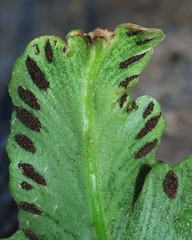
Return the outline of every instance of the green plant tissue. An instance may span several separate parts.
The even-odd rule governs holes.
[[[187,240],[192,239],[192,161],[191,156],[173,168],[157,160],[155,154],[165,127],[165,121],[162,115],[159,103],[153,98],[149,96],[143,96],[134,100],[131,96],[131,89],[137,85],[140,75],[152,56],[153,48],[163,40],[164,36],[162,30],[146,28],[132,24],[122,24],[116,28],[114,32],[98,29],[87,34],[80,30],[71,31],[67,36],[66,44],[62,39],[55,36],[46,36],[35,39],[27,47],[23,55],[16,61],[9,86],[9,91],[14,107],[11,122],[11,130],[7,144],[7,150],[10,161],[10,177],[9,181],[10,190],[19,208],[19,229],[17,233],[8,239],[17,240],[177,240]]]

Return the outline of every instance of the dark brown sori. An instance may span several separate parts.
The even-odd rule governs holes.
[[[41,124],[39,120],[28,111],[25,109],[21,107],[15,106],[15,109],[17,114],[17,118],[27,127],[34,131],[39,132],[41,128]]]
[[[172,171],[172,170],[168,172],[165,177],[163,183],[163,188],[165,193],[170,199],[174,199],[176,197],[178,186],[178,179],[176,174]]]
[[[36,97],[30,90],[26,89],[21,86],[19,86],[18,89],[18,93],[21,99],[32,108],[35,110],[40,110],[40,106]]]
[[[48,86],[49,88],[49,83],[46,79],[44,73],[42,71],[38,66],[35,60],[34,60],[29,56],[28,55],[25,63],[27,68],[27,70],[28,72],[31,77],[32,80],[40,90],[47,90]]]
[[[132,57],[130,57],[130,58],[126,60],[121,62],[119,66],[119,68],[123,69],[128,67],[130,65],[140,60],[144,57],[146,53],[141,53],[143,54],[136,55]]]
[[[127,35],[129,37],[135,36],[143,32],[143,30],[138,30],[140,29],[136,30],[133,30],[128,32]]]
[[[21,188],[27,191],[34,189],[32,188],[34,187],[30,184],[24,181],[20,183]]]
[[[35,153],[36,149],[34,144],[32,140],[27,136],[23,134],[16,134],[15,136],[15,140],[19,146],[26,150],[27,151],[33,153]]]
[[[23,170],[22,171],[23,175],[30,179],[31,179],[35,182],[40,185],[45,186],[47,185],[47,183],[44,177],[37,172],[31,164],[27,163],[20,162],[18,165],[19,169]]]
[[[159,115],[153,117],[148,120],[145,125],[144,128],[142,128],[138,134],[137,133],[136,139],[138,139],[142,138],[148,133],[155,128],[158,123],[161,116],[161,113],[159,113]]]
[[[57,40],[54,40],[54,44],[56,47],[57,43]]]
[[[152,112],[154,108],[154,104],[155,106],[154,102],[150,102],[147,107],[143,113],[143,117],[144,119],[148,117]]]
[[[30,203],[23,201],[19,203],[18,206],[18,207],[27,212],[31,213],[35,215],[40,215],[44,212],[42,210],[37,207],[34,203]]]
[[[135,100],[133,100],[129,106],[128,105],[127,112],[130,113],[134,110],[138,109],[138,106]]]
[[[128,95],[126,92],[124,95],[123,95],[118,99],[119,107],[122,108],[127,99]]]
[[[145,156],[154,149],[158,142],[158,141],[159,140],[155,139],[152,141],[147,143],[142,147],[135,153],[135,158],[137,159],[141,158]]]
[[[124,87],[126,89],[130,82],[131,82],[139,77],[141,75],[137,74],[139,75],[135,75],[128,77],[118,85],[121,87]]]
[[[34,44],[33,46],[35,50],[35,54],[37,55],[41,52],[40,51],[38,44]]]
[[[23,229],[23,231],[26,237],[30,240],[40,240],[40,238],[29,228],[25,229]]]
[[[45,47],[44,47],[46,59],[47,59],[48,63],[52,63],[53,59],[53,52],[49,39],[46,41]]]
[[[153,38],[149,39],[145,39],[137,41],[136,44],[139,46],[146,44],[152,41],[153,40],[155,39]]]
[[[63,45],[62,52],[65,53],[67,49],[65,45],[64,47]]]

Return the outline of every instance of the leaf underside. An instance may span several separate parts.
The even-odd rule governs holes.
[[[161,114],[161,110],[157,101],[151,97],[145,96],[132,100],[130,91],[138,82],[139,76],[151,57],[153,48],[162,40],[164,36],[161,30],[144,28],[133,24],[124,24],[117,27],[114,33],[99,29],[87,34],[79,30],[71,31],[67,37],[67,43],[54,36],[45,36],[36,39],[29,44],[24,53],[16,62],[9,87],[9,92],[15,107],[11,122],[11,131],[7,145],[7,150],[10,160],[10,189],[19,209],[20,230],[9,239],[51,240],[55,239],[80,240],[130,240],[190,239],[192,226],[190,216],[190,209],[192,201],[189,196],[191,192],[191,171],[190,158],[173,168],[164,163],[156,161],[155,153],[165,126],[165,121]]]

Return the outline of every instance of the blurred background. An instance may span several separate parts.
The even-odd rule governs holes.
[[[148,94],[158,99],[161,104],[163,113],[167,120],[167,126],[158,154],[159,159],[174,164],[180,159],[192,153],[192,72],[192,0],[186,0],[102,0],[81,0],[77,1],[67,0],[0,0],[0,237],[8,236],[16,230],[17,226],[17,209],[9,193],[7,184],[8,180],[8,160],[5,151],[5,144],[9,128],[9,123],[12,106],[7,91],[7,84],[11,75],[12,66],[18,56],[22,54],[28,42],[38,36],[48,34],[54,34],[60,37],[64,38],[67,32],[74,28],[80,28],[86,31],[89,31],[97,27],[108,28],[112,30],[119,24],[125,22],[131,22],[148,27],[155,27],[162,28],[167,36],[163,43],[155,49],[155,54],[150,64],[142,75],[140,83],[134,91],[135,96]]]

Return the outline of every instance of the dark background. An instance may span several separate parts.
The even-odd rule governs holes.
[[[67,32],[74,28],[81,28],[87,32],[97,27],[109,28],[112,31],[116,25],[125,22],[133,22],[148,27],[155,27],[162,28],[167,36],[163,43],[156,48],[152,61],[141,77],[141,81],[138,87],[134,90],[135,96],[148,94],[153,96],[159,100],[162,106],[162,111],[168,122],[161,146],[158,152],[158,156],[161,160],[173,163],[186,156],[192,153],[192,138],[191,134],[192,124],[192,0],[186,0],[97,0],[81,0],[77,1],[65,0],[0,0],[0,237],[4,237],[15,231],[17,225],[16,214],[17,212],[16,207],[8,192],[7,181],[8,183],[8,173],[7,175],[8,161],[5,152],[5,144],[9,128],[9,122],[11,110],[11,105],[7,90],[7,84],[10,78],[12,66],[17,57],[21,54],[29,41],[40,35],[54,34],[60,37],[64,37]]]

